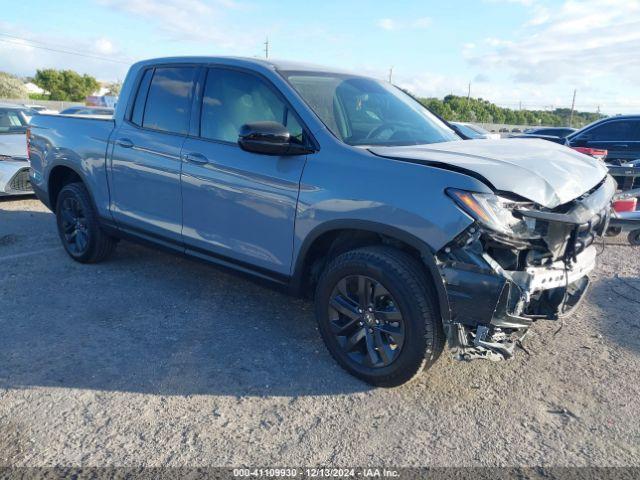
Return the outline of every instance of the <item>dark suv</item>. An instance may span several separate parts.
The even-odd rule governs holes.
[[[631,160],[640,159],[640,115],[625,115],[612,117],[603,119],[586,126],[567,137],[567,144],[572,147],[585,147],[597,149],[603,149],[608,151],[607,159],[608,163],[620,164]]]

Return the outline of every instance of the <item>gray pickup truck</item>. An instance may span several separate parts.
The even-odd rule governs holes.
[[[402,385],[435,362],[447,342],[460,358],[507,359],[532,324],[539,319],[556,320],[572,312],[584,295],[596,258],[594,241],[606,230],[614,184],[601,162],[545,140],[461,140],[449,126],[395,86],[371,78],[302,64],[235,58],[185,57],[148,60],[131,66],[113,119],[41,115],[34,118],[29,132],[30,179],[39,198],[56,214],[60,238],[68,254],[77,262],[99,262],[110,256],[120,238],[146,242],[257,277],[314,299],[319,330],[330,353],[350,373],[376,386]]]

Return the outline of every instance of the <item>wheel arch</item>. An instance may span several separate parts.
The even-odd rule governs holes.
[[[82,173],[81,173],[75,168],[66,164],[58,164],[52,168],[48,176],[47,183],[47,194],[50,208],[54,214],[56,210],[56,204],[58,196],[63,187],[68,184],[77,181],[83,183],[87,189],[90,198],[95,209],[95,204],[92,193],[87,186],[87,182]]]
[[[434,287],[440,315],[444,323],[448,323],[450,319],[450,312],[446,290],[435,261],[434,251],[426,242],[403,230],[386,224],[370,221],[341,219],[327,222],[316,227],[307,235],[298,251],[295,261],[291,284],[292,292],[297,295],[306,295],[314,286],[314,277],[320,272],[314,272],[314,268],[321,269],[327,261],[349,249],[379,244],[387,244],[406,250],[419,260],[425,274]]]

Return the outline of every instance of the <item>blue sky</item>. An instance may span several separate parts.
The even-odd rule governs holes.
[[[86,0],[81,2],[66,0],[32,0],[24,2],[5,2],[0,19],[0,69],[21,75],[33,75],[38,67],[70,68],[97,76],[101,80],[123,79],[129,62],[148,57],[188,54],[263,56],[265,38],[269,37],[271,56],[335,66],[385,79],[393,66],[393,81],[419,95],[441,97],[449,93],[466,95],[469,82],[473,94],[505,106],[529,108],[569,107],[574,88],[578,90],[577,108],[612,113],[640,112],[640,0],[520,0],[394,1],[326,0],[322,1],[194,0]],[[91,57],[72,55],[51,49],[82,53]]]

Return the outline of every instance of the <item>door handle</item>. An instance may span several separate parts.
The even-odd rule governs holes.
[[[124,148],[131,148],[135,145],[134,144],[130,139],[124,138],[120,138],[115,141],[116,145],[117,145]]]
[[[628,144],[614,144],[615,147],[626,148],[630,147],[629,146]]]
[[[199,153],[187,153],[183,155],[183,160],[190,163],[199,164],[204,164],[208,163],[208,161],[207,157]]]

